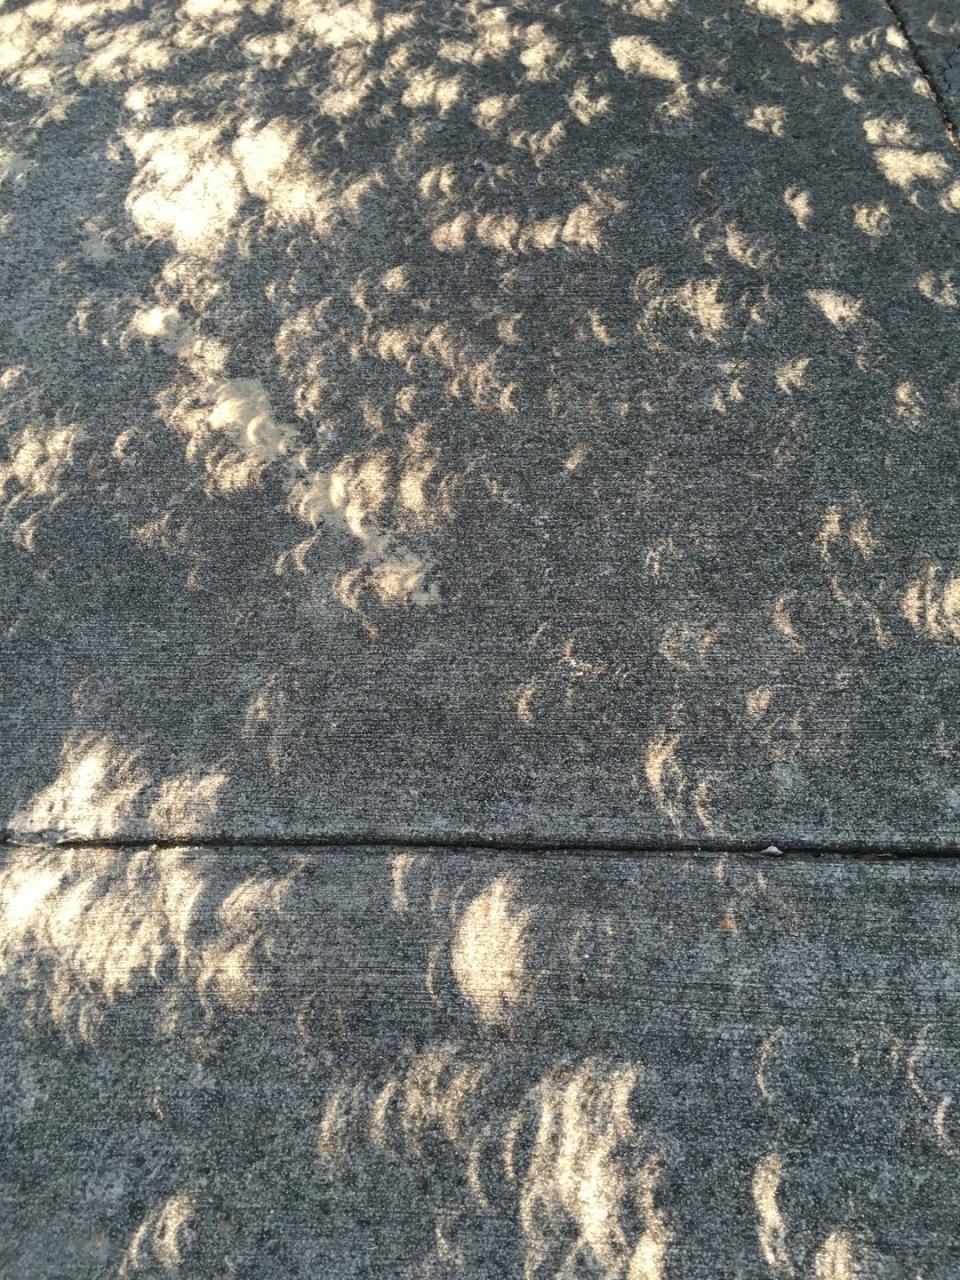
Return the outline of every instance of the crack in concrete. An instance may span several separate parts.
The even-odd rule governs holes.
[[[894,19],[915,62],[931,92],[942,118],[946,132],[951,143],[955,148],[960,149],[960,124],[953,114],[950,103],[936,76],[913,36],[908,25],[907,19],[898,0],[883,0]]]
[[[919,841],[914,849],[864,844],[852,841],[798,842],[780,845],[755,841],[717,840],[693,842],[665,839],[656,843],[576,840],[520,840],[485,838],[480,836],[404,838],[395,834],[373,834],[362,836],[343,834],[282,837],[263,835],[167,838],[63,838],[43,832],[5,832],[0,838],[0,847],[58,849],[66,851],[105,849],[132,852],[149,849],[199,849],[213,853],[255,848],[265,850],[354,849],[374,855],[394,850],[533,855],[625,855],[673,857],[683,855],[715,857],[720,855],[769,860],[836,858],[876,861],[946,860],[960,857],[960,847],[940,848]]]

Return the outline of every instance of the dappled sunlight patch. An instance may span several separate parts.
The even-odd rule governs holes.
[[[738,264],[752,270],[759,270],[769,265],[774,256],[772,250],[762,240],[749,238],[735,221],[722,222],[718,219],[711,218],[693,223],[690,230],[691,238],[703,247],[703,259],[712,266],[719,255],[724,254]]]
[[[197,995],[206,1006],[221,1006],[235,1012],[251,1012],[265,997],[270,976],[272,954],[286,927],[287,899],[296,878],[296,869],[282,875],[256,873],[246,876],[229,891],[216,909],[213,932],[198,945],[193,976]]]
[[[808,228],[812,215],[812,205],[810,191],[793,186],[786,189],[784,193],[784,202],[794,217],[799,228],[804,231]]]
[[[184,849],[145,849],[137,851],[24,847],[10,854],[0,872],[0,974],[25,993],[31,1022],[49,1021],[66,1035],[93,1043],[112,1006],[130,995],[152,996],[157,1034],[173,1035],[190,1008],[201,1008],[212,1017],[222,1010],[251,1012],[264,996],[271,979],[271,957],[284,928],[288,896],[299,871],[294,864],[279,875],[253,871],[212,878],[201,853]]]
[[[398,1077],[388,1082],[375,1097],[370,1118],[370,1135],[375,1145],[389,1150],[398,1139],[410,1150],[419,1153],[425,1140],[437,1130],[455,1150],[465,1155],[470,1153],[476,1096],[490,1075],[490,1068],[481,1057],[470,1057],[453,1045],[437,1045],[416,1054]]]
[[[363,615],[363,595],[370,589],[382,606],[395,607],[406,605],[427,606],[439,604],[441,599],[439,583],[429,581],[430,564],[421,556],[397,543],[387,535],[367,539],[362,554],[363,565],[342,575],[335,585],[335,593],[343,605],[357,614]]]
[[[77,445],[84,436],[78,424],[43,423],[34,421],[11,433],[6,444],[6,458],[0,456],[0,528],[9,529],[14,542],[25,550],[33,552],[38,525],[45,515],[53,511],[66,497],[64,479],[74,464]],[[11,405],[23,371],[18,368],[10,368],[0,378],[0,390],[12,392]],[[0,429],[7,426],[6,413],[0,409]],[[27,405],[14,411],[21,418]]]
[[[813,545],[828,574],[827,586],[830,599],[847,611],[862,614],[879,648],[887,648],[892,642],[891,634],[884,624],[880,609],[875,602],[859,589],[857,580],[863,571],[858,562],[869,561],[878,550],[879,544],[866,516],[862,514],[851,515],[835,504],[825,510]],[[851,549],[855,553],[853,558],[849,554]]]
[[[535,701],[539,686],[537,680],[530,680],[520,687],[515,693],[515,700],[514,704],[517,720],[522,724],[528,727],[534,724],[537,717]]]
[[[681,831],[684,801],[687,788],[687,778],[678,758],[678,750],[682,740],[680,733],[670,733],[662,727],[647,743],[643,763],[643,776],[658,810],[666,817],[677,832]]]
[[[83,222],[84,237],[80,243],[79,250],[82,259],[89,263],[102,265],[113,261],[117,255],[115,228],[105,227],[96,219],[88,219]]]
[[[664,21],[671,17],[681,0],[604,0],[604,3],[616,8],[632,17],[640,18],[652,21]]]
[[[246,190],[265,203],[271,218],[281,223],[308,223],[321,238],[331,232],[337,204],[332,180],[315,175],[302,151],[295,122],[279,117],[258,128],[249,122],[242,127],[230,150]]]
[[[874,155],[878,168],[889,183],[907,192],[919,181],[939,183],[950,173],[950,167],[946,159],[937,152],[922,152],[905,147],[893,147],[885,146],[874,149]]]
[[[178,831],[191,832],[206,826],[214,817],[220,793],[228,778],[223,770],[191,770],[164,778],[152,777],[144,763],[142,750],[115,735],[89,733],[70,736],[61,749],[59,773],[53,782],[42,788],[7,820],[12,829],[19,832],[49,832],[60,838],[98,839],[114,837],[133,819],[140,818],[153,828],[169,831],[168,822]]]
[[[515,215],[507,212],[489,212],[478,218],[464,210],[434,227],[430,237],[433,247],[442,253],[464,253],[472,241],[509,255],[517,253],[544,252],[560,248],[565,248],[587,253],[599,253],[603,248],[603,224],[623,211],[624,204],[608,192],[589,188],[588,199],[574,207],[565,215],[523,222]]]
[[[586,78],[580,78],[575,84],[567,102],[571,112],[579,123],[588,126],[609,112],[611,107],[611,96],[607,93],[600,93],[593,97],[591,90],[591,81]]]
[[[390,607],[402,604],[428,605],[440,602],[438,584],[428,582],[429,562],[404,544],[394,533],[383,528],[378,518],[392,499],[418,523],[429,524],[438,513],[430,504],[424,488],[434,469],[434,462],[426,448],[413,448],[395,491],[390,477],[391,457],[382,451],[365,458],[347,456],[331,472],[317,471],[295,482],[290,491],[291,510],[305,523],[318,532],[279,558],[277,568],[280,573],[290,564],[303,571],[306,557],[326,530],[355,540],[361,564],[340,577],[335,588],[339,600],[355,612],[362,612],[361,596],[371,588],[381,603]],[[425,446],[426,435],[421,432],[420,443]]]
[[[779,390],[785,394],[789,395],[804,386],[809,366],[811,362],[811,357],[794,357],[778,366],[776,373],[776,383]]]
[[[174,838],[180,835],[189,835],[195,828],[200,814],[209,820],[216,811],[220,795],[230,776],[225,772],[192,770],[163,780],[156,789],[156,796],[151,806],[148,820],[154,829]]]
[[[451,219],[435,227],[431,235],[431,239],[434,246],[439,252],[457,252],[462,253],[466,248],[468,235],[472,232],[473,220],[471,215],[465,212],[461,212]]]
[[[779,20],[785,28],[791,28],[800,23],[812,25],[836,23],[840,17],[840,5],[838,0],[744,0],[746,5],[763,15]]]
[[[185,546],[189,539],[190,527],[188,523],[175,517],[170,511],[161,516],[147,521],[130,529],[129,537],[132,542],[142,547],[169,553]]]
[[[72,75],[79,84],[100,78],[112,81],[123,79],[145,69],[166,66],[166,52],[159,43],[144,38],[146,25],[137,21],[108,30],[109,18],[131,12],[138,17],[141,7],[137,0],[88,0],[65,4],[55,0],[35,0],[0,14],[0,76],[23,93],[44,102],[48,113],[36,119],[38,123],[64,119],[73,99],[68,86]]]
[[[573,448],[564,461],[564,469],[568,475],[573,475],[581,469],[590,455],[592,446],[585,442],[580,442]]]
[[[523,1274],[529,1280],[578,1273],[584,1267],[607,1280],[661,1280],[673,1233],[656,1194],[663,1167],[662,1155],[648,1149],[633,1117],[633,1093],[643,1072],[638,1063],[617,1063],[598,1056],[539,1068],[533,1081],[514,1080],[512,1059],[442,1041],[400,1057],[383,1078],[351,1072],[326,1094],[315,1146],[319,1160],[336,1168],[354,1163],[365,1149],[394,1160],[405,1155],[434,1162],[439,1141],[458,1162],[451,1170],[455,1183],[462,1179],[463,1209],[487,1211],[506,1194],[515,1201],[522,1248]]]
[[[670,1237],[665,1216],[653,1204],[658,1165],[655,1155],[643,1160],[643,1135],[637,1131],[631,1113],[631,1097],[642,1071],[637,1064],[614,1065],[590,1058],[574,1069],[563,1064],[547,1074],[534,1090],[538,1126],[530,1162],[520,1182],[520,1221],[525,1243],[525,1275],[531,1280],[545,1275],[573,1274],[584,1264],[610,1280],[627,1274],[645,1280],[660,1280],[662,1262]],[[632,1238],[628,1226],[638,1202],[645,1221],[641,1236]]]
[[[281,14],[294,28],[313,39],[319,46],[335,49],[356,45],[364,46],[374,44],[381,38],[382,26],[377,14],[377,6],[370,0],[359,0],[355,3],[317,5],[310,0],[282,0]]]
[[[878,1041],[887,1069],[908,1086],[915,1102],[924,1114],[940,1150],[951,1158],[960,1157],[960,1150],[947,1133],[947,1118],[953,1101],[952,1076],[948,1058],[944,1059],[942,1038],[938,1050],[935,1037],[936,1023],[924,1022],[913,1035],[900,1037],[885,1027],[878,1028]]]
[[[864,1273],[859,1264],[858,1251],[849,1233],[842,1231],[833,1231],[819,1247],[814,1258],[814,1280],[862,1280]]]
[[[149,1213],[135,1231],[118,1264],[116,1273],[120,1280],[126,1280],[147,1272],[179,1272],[192,1236],[192,1225],[197,1212],[196,1196],[191,1190],[185,1188],[176,1192],[158,1207]]]
[[[884,202],[873,205],[857,205],[854,210],[854,221],[859,230],[872,238],[878,238],[889,233],[891,226],[891,217],[889,208]]]
[[[134,312],[131,322],[131,329],[143,337],[149,339],[155,339],[162,350],[167,354],[184,358],[193,354],[196,338],[193,326],[182,317],[176,306],[160,304]]]
[[[580,715],[578,708],[582,703],[593,702],[607,691],[623,689],[629,679],[629,667],[624,662],[599,658],[589,653],[595,637],[585,636],[580,640],[575,636],[558,637],[552,634],[550,623],[543,623],[530,638],[527,646],[532,650],[541,649],[543,653],[539,673],[511,691],[510,696],[513,712],[520,723],[529,727],[542,715],[553,713],[559,708],[566,715]]]
[[[784,1215],[780,1199],[784,1170],[784,1159],[774,1151],[762,1157],[755,1167],[752,1179],[752,1189],[757,1221],[757,1234],[761,1252],[771,1275],[779,1280],[788,1280],[792,1277],[809,1274],[812,1280],[863,1280],[870,1274],[869,1253],[850,1231],[841,1229],[832,1230],[814,1251],[811,1271],[799,1268],[789,1244],[790,1227]]]
[[[952,1157],[960,1157],[960,1147],[953,1139],[948,1132],[948,1126],[952,1128],[952,1123],[954,1116],[952,1109],[953,1095],[945,1095],[935,1103],[932,1119],[932,1128],[940,1149]]]
[[[690,322],[689,334],[715,344],[731,323],[731,305],[720,296],[723,283],[719,277],[685,281],[682,285],[665,288],[661,269],[649,268],[640,274],[635,283],[635,294],[642,307],[642,315],[637,324],[637,332],[655,347],[665,346],[657,331],[678,319]]]
[[[280,460],[290,451],[296,439],[293,429],[275,419],[267,392],[258,379],[234,378],[213,386],[211,403],[203,411],[203,425],[197,424],[188,452],[188,457],[199,448],[207,430],[224,435],[235,447],[212,468],[208,457],[207,468],[216,487],[225,491],[247,488],[257,478],[264,468]]]
[[[831,562],[833,545],[847,538],[866,560],[870,558],[878,547],[871,530],[866,516],[855,516],[846,532],[842,528],[844,513],[840,507],[833,506],[826,509],[814,542],[820,558],[825,564]]]
[[[917,286],[921,294],[930,301],[941,307],[956,307],[960,301],[960,295],[955,279],[955,272],[951,270],[940,272],[929,271],[921,274],[917,282]]]
[[[570,59],[562,50],[560,43],[540,22],[529,25],[525,30],[523,36],[525,47],[519,55],[519,62],[525,69],[527,82],[540,83],[552,80]]]
[[[864,118],[862,125],[867,141],[873,146],[887,145],[893,147],[915,148],[918,144],[918,140],[907,121],[889,116],[875,116]]]
[[[638,1206],[643,1219],[643,1231],[632,1250],[626,1274],[626,1280],[663,1280],[665,1259],[674,1234],[670,1227],[667,1213],[657,1205],[656,1195],[663,1164],[662,1158],[658,1155],[648,1157],[638,1175],[636,1193]]]
[[[216,257],[224,250],[224,238],[233,223],[242,203],[242,190],[234,163],[217,148],[222,131],[215,125],[192,124],[139,132],[129,128],[122,136],[138,165],[127,200],[127,209],[138,230],[145,236],[171,240],[179,252]]]
[[[524,28],[510,21],[510,11],[506,6],[472,3],[467,6],[467,29],[457,38],[444,39],[439,46],[439,55],[449,62],[467,64],[479,68],[488,62],[503,61],[516,46],[521,37]]]
[[[817,67],[830,67],[840,65],[844,56],[840,40],[834,36],[822,39],[799,37],[793,37],[784,41],[785,46],[794,58],[803,65]],[[859,101],[860,96],[859,91],[854,85],[843,85],[842,93],[851,101]]]
[[[48,1017],[63,1033],[93,1041],[108,1007],[145,980],[158,974],[167,955],[184,960],[190,928],[204,884],[197,865],[176,852],[102,855],[91,851],[39,850],[27,847],[14,854],[0,873],[0,912],[5,923],[0,954],[0,970],[26,988],[32,1018]]]
[[[644,574],[657,581],[667,574],[667,567],[672,561],[684,559],[684,553],[678,546],[676,541],[671,535],[657,540],[645,553],[643,561]]]
[[[777,1153],[768,1153],[756,1164],[752,1179],[752,1188],[757,1220],[757,1235],[763,1257],[772,1274],[777,1278],[793,1276],[795,1271],[786,1246],[788,1228],[782,1212],[778,1197],[783,1171],[783,1160]]]
[[[796,602],[795,593],[785,592],[778,595],[774,601],[771,610],[771,621],[774,631],[784,638],[791,649],[796,653],[804,652],[805,646],[801,640],[793,615],[793,608]]]
[[[782,1048],[783,1025],[776,1027],[765,1037],[758,1050],[755,1080],[758,1089],[765,1102],[770,1103],[774,1100],[774,1093],[768,1081],[767,1074],[778,1050]]]
[[[508,1024],[514,1020],[530,997],[535,978],[528,970],[529,933],[533,912],[517,905],[517,885],[508,875],[494,880],[464,908],[457,923],[452,943],[451,967],[461,992],[473,1008],[481,1022],[488,1025]]]
[[[472,113],[474,122],[485,132],[495,135],[501,132],[510,113],[519,101],[517,95],[494,94],[486,96],[475,105]]]
[[[122,84],[132,78],[163,70],[172,62],[172,51],[168,42],[153,37],[153,24],[149,22],[132,22],[109,31],[92,32],[85,42],[88,53],[76,68],[75,72],[78,83],[83,85],[97,81]]]
[[[293,426],[276,420],[268,393],[258,378],[223,378],[227,351],[217,340],[199,339],[194,326],[182,316],[177,305],[159,304],[135,312],[128,331],[156,343],[164,352],[178,359],[194,380],[176,382],[160,396],[160,407],[170,425],[187,437],[186,455],[189,460],[202,460],[208,477],[208,492],[228,493],[243,490],[260,483],[266,469],[288,457],[299,440]]]
[[[590,190],[588,200],[575,207],[566,217],[560,236],[562,243],[583,251],[600,252],[603,247],[602,227],[605,220],[622,212],[624,207],[623,203],[606,192]]]
[[[289,749],[289,743],[286,732],[290,721],[290,688],[281,671],[275,671],[259,684],[244,708],[240,720],[240,735],[245,742],[256,744],[269,769],[275,774],[279,774],[283,768]]]
[[[317,1152],[322,1159],[348,1161],[358,1147],[369,1143],[374,1149],[387,1152],[408,1152],[420,1157],[430,1138],[442,1138],[463,1158],[470,1160],[481,1138],[478,1116],[483,1089],[491,1074],[491,1065],[480,1055],[470,1054],[455,1044],[438,1043],[400,1058],[383,1081],[350,1076],[326,1095],[318,1129]],[[478,1200],[483,1198],[475,1173],[472,1181]]]
[[[774,692],[772,688],[765,686],[761,686],[747,693],[745,697],[745,710],[748,720],[757,720],[764,715],[772,703],[774,696]]]
[[[369,69],[363,46],[351,45],[336,52],[330,60],[326,87],[317,95],[317,104],[321,113],[339,122],[344,123],[362,111],[375,91],[377,78],[373,70]],[[276,49],[283,37],[274,37],[274,47],[277,51],[274,56],[287,57],[290,49]],[[256,42],[258,50],[265,51],[263,39]]]
[[[674,59],[670,57],[651,40],[641,35],[624,35],[611,41],[610,52],[618,69],[626,73],[677,83],[681,78],[680,64]]]
[[[755,106],[745,120],[746,127],[758,132],[768,133],[776,137],[782,137],[785,129],[787,116],[786,111],[782,106],[771,104],[760,104]]]
[[[681,64],[662,50],[659,46],[645,36],[635,35],[627,35],[614,38],[610,44],[610,52],[617,69],[627,76],[643,78],[674,85],[674,92],[658,105],[657,115],[666,121],[683,119],[690,114],[691,98],[689,86],[683,81]]]
[[[863,304],[862,300],[833,290],[808,290],[807,295],[810,302],[817,306],[833,327],[843,332],[852,328],[859,321]]]
[[[391,901],[392,909],[399,914],[404,914],[411,910],[411,896],[414,892],[413,885],[413,877],[417,869],[421,867],[429,870],[429,859],[426,854],[421,854],[414,850],[404,850],[392,856],[390,863]]]
[[[894,390],[894,398],[895,412],[898,418],[913,425],[921,424],[925,416],[924,397],[914,383],[909,380],[904,380],[898,384]]]
[[[463,89],[461,79],[458,75],[444,76],[435,68],[411,70],[408,74],[407,84],[400,99],[402,105],[412,110],[431,110],[442,119],[461,101]]]
[[[186,456],[191,461],[202,460],[207,476],[207,488],[209,493],[229,493],[245,490],[260,483],[266,469],[286,458],[298,439],[293,427],[276,419],[267,392],[257,378],[238,378],[222,380],[212,379],[184,389],[182,397],[167,396],[163,402],[172,425],[187,438]]]
[[[225,251],[246,197],[253,196],[264,204],[264,227],[308,225],[319,239],[331,235],[340,217],[354,215],[362,201],[380,182],[375,171],[352,183],[335,183],[332,177],[316,171],[303,147],[296,123],[280,116],[261,125],[249,120],[241,123],[231,144],[225,125],[199,123],[143,130],[128,127],[121,136],[138,165],[127,200],[128,213],[143,236],[169,239],[180,253],[216,261]]]
[[[519,220],[511,213],[488,213],[479,218],[475,225],[476,239],[486,247],[507,252],[513,252],[513,242],[520,228]]]
[[[138,753],[116,738],[93,734],[81,736],[65,744],[61,753],[60,772],[55,780],[36,794],[9,822],[14,829],[29,831],[55,831],[80,838],[109,837],[115,834],[147,786],[147,779],[138,759]]]
[[[182,15],[191,20],[202,20],[232,17],[241,14],[247,0],[183,0],[180,11]]]
[[[932,640],[960,640],[960,574],[946,570],[940,565],[928,563],[910,580],[900,600],[901,613],[915,632]]]
[[[245,0],[182,0],[176,16],[179,24],[176,36],[177,48],[200,52],[215,40],[223,39],[234,34],[240,26],[246,9],[253,7],[255,12],[269,11],[273,6],[273,0],[255,0],[252,6]]]

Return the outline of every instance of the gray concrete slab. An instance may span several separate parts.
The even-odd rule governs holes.
[[[322,5],[299,0],[0,5],[2,468],[2,814],[15,832],[98,839],[369,836],[954,847],[960,824],[957,681],[958,249],[960,166],[929,88],[891,11],[879,0],[634,0],[630,3]]]
[[[0,872],[0,1251],[0,1272],[9,1280],[134,1276],[584,1278],[650,1280],[952,1278],[959,1272],[957,878],[955,862],[551,854],[538,856],[416,850],[75,850],[7,847]]]
[[[941,98],[945,112],[955,128],[960,120],[960,15],[954,5],[934,0],[893,0],[891,6],[902,23],[909,39],[914,42],[918,57]]]

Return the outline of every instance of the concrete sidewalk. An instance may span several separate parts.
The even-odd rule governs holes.
[[[857,860],[531,855],[328,848],[323,850],[11,851],[1,876],[4,1079],[0,1123],[4,1276],[477,1277],[623,1277],[635,1280],[785,1277],[947,1280],[957,1274],[958,1040],[956,867],[951,861],[881,863]]]
[[[956,847],[960,815],[956,768],[960,578],[956,577],[960,167],[935,95],[893,13],[879,0],[638,0],[634,5],[333,7],[309,3],[114,3],[7,5],[3,11],[5,162],[2,274],[4,466],[2,810],[23,837],[389,839],[911,847]],[[916,37],[945,64],[951,40],[915,5]]]
[[[950,1279],[959,1273],[956,1097],[960,688],[960,149],[960,17],[931,0],[537,0],[340,4],[335,0],[0,0],[0,914],[0,1277],[522,1277],[526,1280]],[[829,857],[752,857],[768,847]]]

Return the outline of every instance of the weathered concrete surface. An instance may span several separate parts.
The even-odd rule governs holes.
[[[915,43],[924,68],[929,74],[937,91],[942,95],[943,103],[954,126],[960,124],[960,12],[955,4],[943,3],[938,0],[896,0],[893,5],[909,36]]]
[[[958,848],[960,569],[958,564],[960,159],[940,116],[957,112],[956,16],[928,0],[588,0],[383,4],[315,0],[0,0],[0,825],[24,840],[0,853],[0,1277],[470,1277],[581,1280],[952,1280],[960,1271],[956,863],[583,855],[584,844]],[[548,855],[405,849],[415,839],[576,844]],[[238,839],[242,847],[56,847],[66,840]],[[394,848],[336,847],[375,836],[398,838]]]
[[[17,832],[102,837],[372,836],[955,846],[959,828],[957,470],[960,463],[957,280],[960,168],[931,93],[890,10],[879,0],[635,0],[631,3],[335,5],[300,0],[0,5],[3,210],[0,264],[3,424],[1,812]]]
[[[0,873],[0,1210],[4,1280],[136,1276],[582,1278],[634,1280],[801,1277],[817,1280],[951,1280],[960,1270],[956,864],[951,863],[642,856],[523,856],[391,850],[83,850],[7,848]]]

